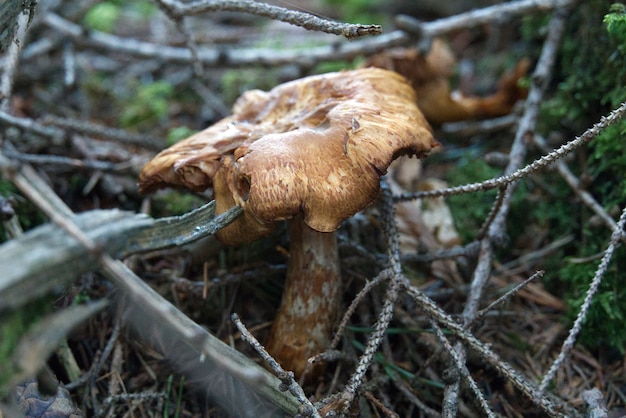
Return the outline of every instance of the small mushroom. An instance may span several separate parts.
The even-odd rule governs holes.
[[[244,93],[234,105],[232,115],[160,153],[142,169],[139,179],[139,188],[143,193],[167,186],[176,186],[198,191],[213,187],[217,214],[237,204],[243,208],[243,214],[230,225],[218,232],[217,238],[226,244],[237,245],[250,242],[269,233],[279,221],[288,220],[290,247],[286,283],[281,304],[266,345],[270,353],[287,369],[301,375],[310,357],[327,349],[341,298],[340,268],[334,232],[345,219],[373,203],[378,196],[380,180],[393,160],[402,155],[423,157],[437,144],[426,121],[416,106],[415,92],[402,76],[384,69],[369,68],[312,76],[280,85],[269,92],[255,90]]]
[[[427,54],[421,54],[416,48],[392,48],[371,56],[365,61],[364,66],[382,68],[394,71],[406,77],[418,94],[418,106],[430,123],[437,125],[447,122],[494,117],[509,114],[518,100],[526,98],[528,92],[527,88],[519,85],[519,81],[527,72],[531,62],[527,59],[521,59],[511,71],[500,78],[496,92],[486,97],[466,96],[457,91],[452,91],[450,80],[454,74],[456,65],[456,59],[447,44],[442,39],[434,39]]]

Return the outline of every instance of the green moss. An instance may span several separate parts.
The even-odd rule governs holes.
[[[52,311],[53,304],[53,300],[51,296],[45,296],[44,298],[31,302],[17,310],[0,314],[0,388],[3,388],[11,379],[16,372],[12,359],[16,348],[19,343],[21,337],[48,313]]]
[[[157,9],[154,4],[148,1],[132,1],[110,0],[97,3],[86,12],[83,21],[84,25],[89,29],[101,31],[110,33],[114,32],[118,24],[128,24],[133,21],[147,20],[155,13]]]
[[[0,195],[4,198],[11,199],[14,203],[13,208],[22,229],[27,230],[32,228],[44,222],[44,218],[31,203],[20,195],[16,187],[10,182],[0,179]],[[0,223],[0,244],[8,239],[2,223]]]
[[[570,137],[578,135],[626,100],[626,8],[619,3],[610,7],[606,1],[592,0],[579,4],[568,20],[568,25],[558,60],[553,97],[543,103],[540,124],[542,131],[559,129]],[[588,148],[580,150],[571,168],[588,183],[587,189],[607,211],[626,206],[626,154],[624,150],[624,138],[626,134],[626,121],[622,120],[606,130],[590,143]],[[626,312],[626,289],[619,285],[626,263],[624,251],[620,250],[616,255],[592,305],[580,336],[580,342],[591,348],[614,348],[624,352],[626,345],[626,328],[623,323]],[[576,243],[561,250],[561,256],[571,260],[602,254],[608,243],[610,232],[605,227],[599,228],[590,221],[592,214],[574,198],[571,192],[567,195],[562,194],[563,187],[554,182],[548,186],[561,191],[559,195],[552,198],[550,212],[546,212],[545,220],[551,222],[550,239],[556,239],[562,233],[573,234]],[[568,306],[569,319],[573,320],[578,312],[597,267],[598,261],[583,263],[564,262],[560,257],[560,263],[551,263],[545,279],[551,290],[564,299]]]
[[[172,99],[173,91],[172,85],[166,81],[157,81],[150,83],[133,85],[129,86],[129,92],[125,97],[121,99],[120,108],[123,109],[120,118],[120,124],[126,128],[134,128],[138,130],[144,130],[158,123],[166,118],[168,114],[169,104]]]
[[[222,98],[227,105],[232,105],[239,96],[246,91],[254,89],[258,89],[266,91],[270,90],[278,84],[278,80],[274,71],[270,71],[262,68],[248,68],[244,69],[234,69],[225,71],[221,79]]]
[[[103,2],[95,5],[87,12],[84,18],[85,26],[91,29],[106,32],[113,32],[121,14],[120,6],[110,2]]]
[[[368,24],[379,23],[384,20],[385,16],[384,16],[376,10],[385,3],[381,0],[324,0],[325,3],[331,6],[338,11],[341,19],[342,20],[352,23],[359,23]]]
[[[169,129],[166,138],[166,143],[168,147],[173,145],[178,142],[194,134],[196,131],[193,130],[185,126],[174,127]]]
[[[184,214],[196,208],[207,202],[197,196],[186,192],[174,190],[167,190],[154,195],[152,199],[153,204],[152,215],[156,217],[175,216]]]
[[[497,193],[494,189],[490,191],[468,194],[462,194],[449,197],[447,201],[455,221],[455,225],[461,237],[463,242],[469,242],[475,239],[476,235],[489,212]],[[493,168],[480,159],[474,158],[469,153],[459,160],[457,164],[447,173],[446,180],[451,186],[455,186],[483,181],[500,175],[500,170]]]

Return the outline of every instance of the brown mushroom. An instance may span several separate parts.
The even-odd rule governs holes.
[[[485,97],[466,96],[452,91],[449,80],[454,75],[456,60],[448,45],[442,39],[434,39],[428,53],[424,55],[414,48],[392,48],[371,56],[365,61],[364,66],[368,66],[387,69],[397,72],[407,78],[418,94],[418,106],[430,123],[437,125],[447,122],[502,116],[510,113],[513,107],[518,100],[526,98],[528,89],[519,85],[519,79],[525,75],[531,63],[528,59],[521,59],[512,71],[502,76],[499,81],[497,91],[492,95]]]
[[[231,116],[160,153],[142,169],[139,180],[140,191],[147,192],[166,186],[178,186],[201,192],[212,185],[218,214],[238,203],[244,211],[235,222],[218,232],[217,238],[228,245],[243,244],[268,234],[278,221],[289,220],[290,248],[286,283],[281,305],[266,345],[270,353],[287,369],[301,375],[310,357],[324,351],[328,345],[341,296],[340,269],[334,232],[342,221],[375,202],[379,191],[379,180],[393,160],[402,155],[423,157],[436,145],[429,126],[416,106],[415,92],[402,76],[390,71],[370,68],[307,77],[278,86],[269,92],[251,91],[244,93],[236,103]]]

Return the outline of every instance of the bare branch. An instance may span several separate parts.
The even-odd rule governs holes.
[[[614,229],[608,246],[597,269],[576,319],[570,330],[569,334],[563,344],[561,351],[542,380],[539,389],[538,396],[542,395],[560,367],[573,348],[579,334],[592,302],[606,272],[615,250],[618,246],[625,233],[626,219],[626,207],[625,207],[616,226]]]
[[[199,0],[192,3],[182,3],[175,0],[161,0],[162,4],[168,9],[173,16],[187,16],[210,12],[221,11],[240,12],[257,15],[284,22],[310,30],[345,36],[346,38],[351,39],[369,35],[378,35],[382,33],[382,27],[378,25],[367,25],[343,23],[333,21],[315,16],[308,13],[296,11],[260,2],[248,0]]]
[[[489,406],[484,396],[478,387],[478,386],[467,369],[464,358],[460,357],[445,336],[441,329],[434,320],[431,319],[431,323],[435,331],[436,336],[445,349],[448,354],[452,359],[452,363],[456,370],[464,380],[467,383],[479,404],[485,416],[495,418],[495,415]],[[444,413],[443,416],[451,416],[448,414]],[[451,407],[456,409],[456,404]],[[447,399],[451,399],[453,397],[446,397]]]
[[[499,305],[504,303],[532,282],[543,277],[545,273],[544,271],[538,271],[527,279],[520,283],[516,286],[508,291],[506,293],[475,314],[474,322],[480,321],[488,312],[492,310]]]
[[[502,176],[482,182],[431,191],[410,193],[395,196],[393,200],[397,202],[422,198],[426,198],[444,196],[449,196],[490,190],[517,181],[545,168],[549,165],[561,158],[569,154],[583,145],[596,138],[603,130],[617,122],[623,117],[626,112],[626,101],[617,108],[610,112],[608,116],[604,117],[581,135],[563,145],[557,149],[526,166],[510,174]]]
[[[311,66],[320,61],[335,60],[350,60],[359,56],[371,54],[393,46],[413,44],[414,39],[402,30],[396,30],[379,36],[347,43],[342,43],[296,50],[279,50],[267,48],[240,48],[227,50],[220,48],[197,47],[197,59],[209,66],[231,66],[268,65],[275,66],[296,63],[302,66]],[[136,40],[96,31],[86,31],[80,26],[54,13],[46,13],[43,17],[43,23],[72,39],[76,44],[108,49],[132,56],[156,58],[173,62],[193,62],[193,55],[188,48],[175,47]],[[453,19],[447,19],[442,23],[438,21],[420,23],[426,36],[440,36],[459,29],[459,27],[471,27],[485,23],[487,16],[504,20],[523,14],[563,7],[572,0],[526,0],[512,3],[506,3],[458,15]],[[202,0],[189,6],[206,4]],[[480,10],[487,10],[486,15],[481,15]],[[167,3],[182,4],[171,0]],[[497,11],[505,10],[503,14]],[[362,25],[352,25],[358,28]],[[218,1],[211,1],[211,5]]]
[[[612,230],[616,228],[616,223],[603,208],[593,197],[590,193],[580,188],[580,182],[569,169],[564,161],[558,160],[556,163],[556,167],[559,173],[582,202],[588,207],[604,222],[606,226]],[[544,138],[539,135],[534,135],[533,139],[536,145],[544,152],[549,152],[549,149]],[[623,236],[622,240],[626,240]]]
[[[241,333],[242,339],[250,344],[281,381],[280,390],[287,391],[293,395],[302,405],[298,412],[301,416],[306,417],[321,418],[316,409],[307,398],[301,386],[295,381],[293,372],[287,372],[279,364],[247,329],[241,321],[236,313],[232,313],[231,318]]]

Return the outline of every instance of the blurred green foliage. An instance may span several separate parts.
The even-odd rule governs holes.
[[[152,126],[157,124],[168,116],[169,103],[171,102],[173,94],[173,86],[167,81],[160,80],[154,82],[131,85],[127,94],[121,98],[120,108],[123,110],[120,116],[120,125],[126,128],[133,128],[139,130],[147,130]]]
[[[181,191],[168,189],[155,194],[152,198],[152,206],[151,215],[157,218],[168,216],[175,216],[187,213],[194,209],[195,209],[206,203],[208,199],[203,199],[186,191]]]
[[[331,6],[336,10],[338,10],[342,20],[352,23],[361,23],[365,24],[372,23],[380,24],[385,18],[382,14],[376,11],[377,7],[384,4],[384,0],[324,0],[325,3]]]
[[[0,313],[0,388],[3,388],[13,377],[19,371],[15,369],[14,363],[12,358],[22,336],[47,314],[53,311],[53,301],[55,296],[49,295],[39,299],[35,300],[20,308],[14,311]]]
[[[13,208],[22,229],[27,230],[32,228],[44,222],[44,218],[28,200],[24,198],[19,194],[17,189],[11,182],[1,179],[0,180],[0,196],[13,201]],[[5,242],[7,239],[6,232],[1,222],[0,224],[0,243]]]
[[[154,3],[142,0],[134,1],[110,0],[97,3],[90,8],[85,14],[83,23],[87,28],[110,33],[114,32],[120,22],[123,21],[126,26],[131,25],[137,21],[147,21],[154,13],[157,9]]]
[[[120,7],[112,2],[103,2],[95,5],[87,12],[84,18],[85,26],[91,29],[106,32],[113,32],[120,16]]]
[[[590,0],[579,5],[572,12],[558,59],[553,96],[543,104],[540,123],[543,131],[557,128],[572,138],[585,130],[626,100],[626,8],[621,4],[610,5],[604,0]],[[623,148],[626,134],[626,121],[623,120],[605,130],[584,149],[579,151],[575,164],[570,164],[570,168],[589,182],[587,189],[608,212],[613,214],[612,209],[626,207],[626,153]],[[626,288],[619,285],[626,270],[626,256],[621,249],[614,257],[609,271],[605,276],[582,331],[580,342],[591,348],[615,348],[623,353],[626,346],[626,328],[622,325],[626,312]],[[556,238],[555,231],[571,233],[576,237],[575,244],[564,250],[563,255],[572,258],[583,258],[602,254],[608,242],[611,231],[593,226],[592,213],[573,199],[563,198],[564,185],[553,185],[558,192],[558,198],[552,197],[550,216],[560,218],[551,220],[560,227],[551,230],[552,238]],[[579,310],[598,264],[598,260],[582,263],[570,263],[567,258],[557,266],[551,263],[547,270],[546,281],[554,292],[564,298],[568,305],[569,318],[573,319]],[[524,33],[528,37],[541,33],[541,27],[547,22],[544,17],[526,19]]]
[[[222,99],[227,106],[232,105],[241,94],[248,90],[257,89],[267,91],[276,86],[279,82],[276,73],[259,67],[259,68],[234,69],[225,71],[221,78],[221,85]]]
[[[491,190],[486,192],[469,194],[461,194],[449,197],[447,201],[455,221],[456,228],[460,235],[463,242],[469,242],[475,239],[476,235],[487,216],[497,194],[497,190]],[[480,158],[476,158],[468,153],[459,159],[457,163],[447,172],[445,180],[452,186],[462,185],[472,183],[479,182],[499,176],[501,170],[490,166]]]
[[[178,142],[196,133],[197,132],[185,126],[176,126],[178,127],[173,127],[168,130],[166,137],[166,144],[168,147],[173,145]]]

